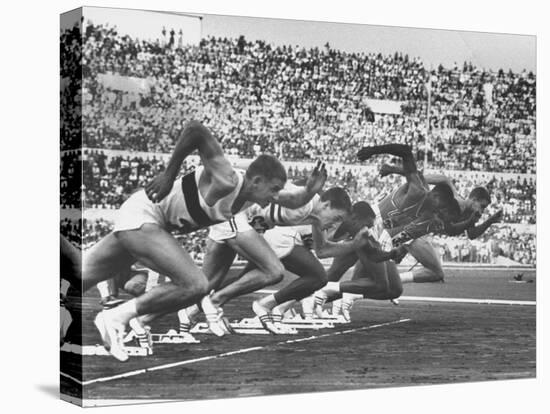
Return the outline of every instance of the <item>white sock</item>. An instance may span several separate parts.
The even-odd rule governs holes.
[[[313,296],[310,296],[300,300],[304,316],[305,315],[310,316],[313,314],[314,310],[314,306],[315,300]]]
[[[108,310],[104,311],[106,315],[110,315],[114,321],[127,325],[130,319],[134,318],[138,316],[136,306],[136,299],[132,299],[115,308]]]
[[[325,286],[322,290],[329,294],[334,293],[340,293],[340,283],[338,282],[327,282],[326,286]]]
[[[410,283],[414,282],[413,272],[411,271],[407,271],[409,272],[400,273],[400,278],[402,283]]]
[[[139,318],[132,318],[129,322],[130,328],[132,328],[137,335],[142,335],[146,334],[145,328],[144,327],[140,321]]]
[[[211,300],[210,295],[206,295],[201,301],[201,305],[203,312],[207,315],[217,314],[218,312],[218,308],[213,304]]]
[[[337,315],[340,313],[342,306],[342,299],[338,299],[334,301],[333,300],[332,309],[332,313],[333,315]]]
[[[275,306],[279,305],[278,304],[275,299],[274,294],[269,294],[269,295],[259,300],[259,304],[265,308],[272,310]]]
[[[178,318],[181,324],[183,319],[183,323],[189,319],[191,321],[200,311],[200,310],[197,304],[194,304],[177,312]]]
[[[147,292],[158,285],[159,283],[159,275],[158,273],[151,270],[150,271],[149,269],[147,278],[145,291]]]
[[[111,295],[109,283],[109,281],[104,281],[100,282],[96,285],[102,299],[106,298]]]

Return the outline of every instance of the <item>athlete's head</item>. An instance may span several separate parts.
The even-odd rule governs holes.
[[[430,202],[431,210],[436,212],[445,220],[452,220],[460,215],[460,208],[458,203],[454,196],[452,189],[445,183],[435,185],[428,195],[428,199]]]
[[[255,159],[249,166],[246,171],[245,178],[247,182],[248,191],[250,195],[249,200],[258,204],[264,207],[270,202],[272,202],[277,195],[283,188],[286,182],[287,178],[286,172],[284,167],[278,159],[270,155],[262,154]]]
[[[351,201],[348,194],[343,188],[337,187],[333,187],[323,192],[314,207],[312,214],[313,215],[318,218],[321,224],[322,228],[326,229],[334,225],[343,221],[351,212]]]
[[[376,217],[375,213],[369,203],[362,201],[353,204],[351,213],[342,223],[335,232],[333,236],[334,239],[338,239],[346,234],[354,237],[361,228],[366,227],[372,228]]]
[[[471,205],[474,211],[481,215],[491,202],[491,198],[488,190],[484,187],[479,186],[473,189],[467,198],[471,201]]]

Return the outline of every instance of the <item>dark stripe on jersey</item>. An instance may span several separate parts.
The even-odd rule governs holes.
[[[283,224],[284,223],[282,217],[282,211],[281,213],[282,208],[279,204],[277,207],[278,207],[278,216],[279,224]]]
[[[230,220],[228,221],[231,228],[232,233],[233,232],[237,232],[236,231],[234,224],[233,218],[230,218],[232,219],[228,219]]]
[[[271,222],[275,224],[276,223],[275,218],[275,209],[276,205],[272,203],[270,206],[270,214]]]
[[[213,224],[215,221],[210,218],[200,205],[198,190],[195,178],[195,170],[182,178],[182,189],[188,211],[191,217],[199,227],[204,227]]]

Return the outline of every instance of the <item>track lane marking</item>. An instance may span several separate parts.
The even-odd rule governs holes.
[[[490,299],[457,298],[437,297],[408,296],[403,296],[398,298],[399,300],[414,301],[442,302],[447,303],[465,303],[484,304],[507,305],[512,305],[535,306],[537,301],[504,300]]]
[[[130,377],[151,372],[157,371],[214,359],[261,350],[282,345],[311,341],[317,339],[372,329],[399,324],[411,321],[411,319],[400,319],[398,320],[341,331],[318,335],[313,335],[308,337],[277,342],[278,343],[254,347],[241,349],[224,353],[186,360],[168,364],[159,365],[154,367],[141,369],[106,377],[98,378],[86,381],[81,381],[67,374],[60,372],[61,375],[72,380],[80,385],[84,386],[96,383],[101,383]]]
[[[505,300],[493,299],[486,299],[482,298],[478,299],[472,298],[462,298],[440,297],[411,296],[410,296],[401,296],[397,300],[412,301],[439,302],[446,303],[461,303],[484,304],[507,305],[536,306],[536,301]],[[253,293],[268,294],[272,294],[278,291],[277,290],[263,289]],[[376,301],[380,303],[380,300]]]

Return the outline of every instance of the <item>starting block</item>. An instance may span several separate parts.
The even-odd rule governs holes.
[[[281,321],[282,324],[295,330],[302,329],[313,329],[332,328],[333,325],[323,322],[315,322],[315,323],[305,320],[300,317],[296,318],[286,318]],[[259,325],[261,328],[261,325],[257,318],[243,318],[238,324],[244,327],[249,327]]]
[[[200,343],[200,341],[195,338],[190,334],[181,334],[172,329],[165,334],[151,334],[153,344],[167,344],[165,343],[174,344],[185,344]]]
[[[82,345],[66,343],[61,347],[61,351],[78,354],[78,355],[89,356],[95,355],[98,356],[112,356],[103,346],[99,345]],[[134,347],[123,347],[129,356],[145,356],[152,355],[152,350],[148,348]]]
[[[284,318],[281,323],[289,327],[297,330],[304,329],[311,329],[316,330],[328,328],[334,328],[333,320],[315,319],[305,319],[298,315],[290,318]],[[257,318],[244,318],[239,322],[244,326],[255,326],[256,324],[260,324]]]
[[[298,315],[294,317],[282,319],[282,323],[289,328],[292,328],[285,334],[297,334],[299,329],[300,330],[308,329],[317,330],[329,328],[334,328],[334,323],[345,323],[344,319],[339,317],[318,319],[304,319]],[[256,316],[252,318],[244,318],[239,321],[234,321],[230,323],[230,326],[233,331],[238,334],[248,334],[261,335],[270,334],[270,332],[265,329]],[[206,334],[211,333],[207,323],[203,322],[198,324],[191,329],[191,333]]]
[[[346,320],[343,315],[334,315],[330,314],[327,312],[323,312],[323,316],[321,317],[315,317],[314,320],[317,321],[321,321],[334,324],[346,324],[350,322]]]
[[[235,333],[240,334],[249,334],[270,335],[270,332],[263,327],[258,320],[257,324],[243,324],[239,322],[234,322],[230,323],[230,326]],[[190,333],[208,334],[212,333],[209,328],[208,324],[206,322],[197,323],[191,330]]]
[[[334,320],[330,319],[317,319],[303,318],[298,315],[291,318],[284,318],[282,321],[283,324],[293,327],[297,329],[311,329],[316,330],[328,328],[334,328]]]

